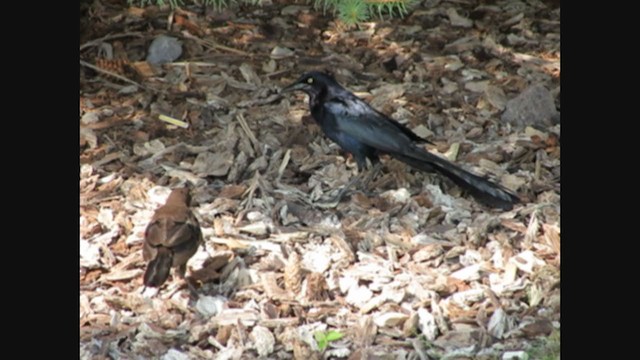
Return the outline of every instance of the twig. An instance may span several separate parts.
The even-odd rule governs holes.
[[[541,157],[542,159],[541,152],[537,150],[536,155],[534,171],[534,180],[538,181],[540,180],[541,172]]]
[[[81,45],[80,47],[80,51],[81,51],[89,47],[98,45],[103,42],[107,40],[111,40],[121,38],[135,36],[139,37],[143,37],[143,34],[139,32],[134,33],[112,34],[104,36],[104,37],[92,40]]]
[[[287,69],[280,70],[266,75],[266,77],[270,78],[272,77],[281,75],[289,72],[293,70],[291,68],[287,68]]]
[[[253,199],[255,191],[258,187],[258,183],[260,176],[260,175],[259,171],[256,171],[253,178],[250,180],[250,184],[249,186],[242,195],[242,197],[247,196],[245,203],[245,209],[251,208],[253,205]]]
[[[172,66],[190,66],[209,67],[216,67],[220,66],[219,64],[215,63],[204,62],[198,61],[183,61],[181,62],[174,62],[165,64],[165,65]]]
[[[160,90],[152,89],[145,86],[136,82],[125,77],[110,71],[102,69],[96,66],[82,60],[80,60],[80,64],[96,71],[116,78],[120,80],[147,90],[157,92],[161,92]]]
[[[122,153],[118,151],[105,155],[102,159],[96,161],[91,164],[94,168],[97,168],[110,162],[121,158],[122,157]]]
[[[241,55],[246,56],[252,56],[249,53],[233,48],[218,44],[214,42],[201,39],[190,34],[186,32],[183,32],[182,35],[186,38],[194,41],[206,47],[213,49],[221,50]]]
[[[241,127],[249,139],[253,146],[255,151],[259,154],[262,155],[262,153],[260,145],[257,139],[251,130],[246,122],[242,113],[238,113],[237,118],[238,122],[240,123]]]
[[[287,149],[284,156],[281,164],[278,170],[278,175],[276,179],[276,183],[279,183],[288,163],[290,160],[291,153],[291,149]]]
[[[92,199],[87,200],[83,202],[81,198],[80,205],[81,206],[87,206],[92,205],[98,203],[115,200],[121,200],[122,197],[119,195],[113,195],[115,196],[110,196],[99,198],[97,196]]]

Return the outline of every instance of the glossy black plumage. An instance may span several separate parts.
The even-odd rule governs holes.
[[[519,201],[518,197],[502,187],[486,179],[471,173],[452,163],[421,148],[417,144],[427,141],[418,136],[405,126],[379,112],[362,100],[344,88],[330,75],[320,72],[309,72],[302,75],[297,81],[283,89],[283,92],[301,90],[308,94],[311,114],[326,136],[353,155],[360,171],[365,170],[367,157],[374,164],[378,163],[380,154],[387,154],[417,169],[430,172],[435,171],[446,176],[459,186],[465,189],[478,200],[490,206],[505,209],[511,209],[513,204]]]

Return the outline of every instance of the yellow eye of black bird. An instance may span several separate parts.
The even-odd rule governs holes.
[[[310,77],[308,78],[307,79],[307,83],[312,84],[314,81],[315,80],[311,77]]]

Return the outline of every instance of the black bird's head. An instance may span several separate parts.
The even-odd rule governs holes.
[[[309,95],[312,100],[320,94],[331,88],[342,88],[333,77],[329,74],[317,71],[311,71],[303,74],[298,80],[281,90],[281,93],[289,92],[298,90],[303,91]]]

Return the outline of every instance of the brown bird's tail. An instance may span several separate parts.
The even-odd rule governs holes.
[[[157,255],[148,265],[143,279],[144,285],[150,287],[160,287],[168,278],[173,260],[173,252],[170,250],[159,246]]]

